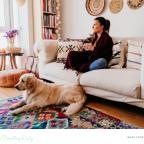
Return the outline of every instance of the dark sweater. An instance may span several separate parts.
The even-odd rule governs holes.
[[[95,49],[94,47],[94,51],[77,52],[71,51],[73,52],[69,52],[65,66],[65,68],[70,69],[70,68],[76,70],[80,72],[85,72],[89,71],[89,67],[92,62],[100,58],[105,58],[107,61],[108,64],[112,57],[112,52],[113,42],[111,37],[105,32],[103,32],[97,43]]]

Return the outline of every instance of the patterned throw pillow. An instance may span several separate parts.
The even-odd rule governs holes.
[[[59,41],[58,46],[58,52],[57,59],[57,63],[64,63],[65,64],[67,57],[67,56],[70,50],[71,51],[83,51],[83,47],[81,46],[83,46],[83,42],[77,41]]]
[[[121,41],[115,45],[114,44],[113,51],[113,59],[110,61],[109,66],[110,68],[119,69],[126,67],[127,58],[128,48],[128,44],[127,40],[123,40]]]
[[[128,43],[128,47],[129,45],[128,50],[127,64],[127,68],[137,69],[140,70],[141,68],[142,53],[142,47],[143,43],[141,42],[129,40]]]
[[[121,47],[121,42],[116,42],[113,47],[113,54],[112,59],[109,64],[109,68],[110,67],[114,65],[116,65],[120,63],[120,59]]]
[[[68,38],[64,39],[59,39],[60,42],[71,42],[73,41],[76,42],[74,41],[83,42],[86,40],[84,39],[75,39]]]

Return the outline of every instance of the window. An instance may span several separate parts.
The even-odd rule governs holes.
[[[4,32],[8,31],[10,29],[14,28],[18,28],[18,8],[15,0],[0,0],[0,48],[6,47],[7,45],[7,43],[6,39],[2,36],[4,36]]]
[[[1,28],[5,26],[4,13],[4,1],[2,0],[0,2],[0,18],[1,22],[0,20],[0,26]]]

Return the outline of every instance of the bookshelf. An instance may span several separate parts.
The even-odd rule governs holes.
[[[34,2],[34,22],[35,40],[44,39],[60,39],[61,37],[60,33],[61,29],[60,23],[61,25],[60,16],[60,0],[37,0],[35,1]]]

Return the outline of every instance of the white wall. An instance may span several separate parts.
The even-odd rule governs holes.
[[[24,51],[25,55],[29,55],[33,54],[34,37],[33,28],[33,4],[32,2],[34,1],[30,0],[26,0],[25,4],[21,7],[19,7],[19,19],[20,31],[20,35],[19,40],[20,46]]]
[[[41,0],[33,0],[33,12],[34,26],[34,41],[38,41],[42,39],[42,13]]]
[[[62,27],[62,37],[65,38],[83,38],[88,36],[91,31],[92,23],[93,25],[93,20],[95,17],[89,15],[86,10],[85,5],[86,0],[62,0],[61,2],[62,6],[61,7]],[[105,0],[106,2],[105,10],[103,12],[100,16],[104,16],[106,18],[110,19],[111,23],[111,29],[110,33],[112,36],[119,37],[144,37],[144,6],[141,8],[137,10],[131,10],[127,5],[126,0],[124,0],[124,7],[122,11],[120,13],[116,14],[112,14],[109,9],[109,5],[108,5],[110,0]]]

